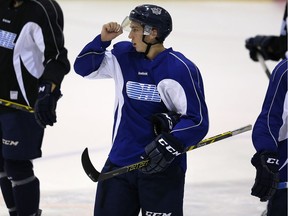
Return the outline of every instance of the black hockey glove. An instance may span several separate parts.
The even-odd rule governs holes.
[[[163,133],[157,136],[155,140],[154,140],[149,144],[145,147],[145,151],[146,155],[141,157],[143,158],[141,159],[149,159],[149,161],[148,165],[142,168],[141,169],[142,172],[146,174],[150,174],[164,171],[168,166],[172,163],[176,156],[180,155],[184,151],[184,147],[176,138],[171,135],[167,133],[163,132]]]
[[[153,115],[151,119],[152,122],[154,126],[154,131],[155,135],[158,135],[162,133],[163,132],[169,133],[178,122],[181,115],[176,113],[177,112],[170,111],[172,112],[162,113],[158,113]]]
[[[286,36],[265,36],[257,35],[257,36],[249,38],[245,41],[245,47],[249,50],[250,58],[255,61],[258,61],[257,53],[259,53],[263,56],[264,60],[272,60],[277,61],[280,59],[285,57],[285,53],[287,50],[287,40]]]
[[[261,202],[267,201],[268,200],[273,196],[277,189],[277,187],[279,180],[279,176],[278,172],[279,168],[279,161],[277,157],[277,153],[273,152],[269,152],[265,151],[266,152],[258,152],[252,157],[251,162],[254,167],[255,165],[256,171],[256,175],[255,182],[251,190],[251,195],[258,197],[259,197]]]
[[[35,117],[37,122],[40,126],[44,128],[48,125],[53,126],[53,125],[56,121],[56,108],[58,99],[62,96],[60,89],[56,87],[52,92],[52,84],[47,82],[46,82],[39,85],[38,99],[36,101],[34,109],[35,111]]]

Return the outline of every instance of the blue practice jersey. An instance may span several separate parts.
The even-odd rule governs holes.
[[[261,113],[257,119],[253,129],[252,137],[254,146],[257,152],[262,151],[271,151],[278,152],[280,165],[280,181],[285,182],[287,181],[287,149],[288,127],[288,94],[287,85],[288,81],[287,72],[287,59],[284,59],[277,65],[272,73],[269,85],[266,94]]]
[[[180,122],[176,124],[171,133],[185,145],[188,146],[195,145],[203,139],[208,130],[208,113],[205,101],[203,84],[200,72],[194,64],[180,53],[175,51],[171,48],[167,49],[159,54],[152,60],[147,59],[144,54],[136,51],[131,42],[120,42],[114,45],[111,51],[105,50],[112,42],[102,42],[99,35],[93,41],[86,45],[77,58],[74,64],[75,71],[82,76],[88,78],[113,78],[115,81],[115,93],[116,97],[115,108],[115,114],[113,132],[113,144],[109,156],[112,163],[120,166],[124,166],[139,161],[146,145],[150,143],[155,137],[151,120],[153,114],[171,111],[181,114]],[[183,168],[186,168],[185,154],[179,157],[182,161]]]

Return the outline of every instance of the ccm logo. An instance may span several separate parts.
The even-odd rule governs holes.
[[[162,138],[161,137],[158,141],[161,145],[165,147],[167,150],[168,151],[174,155],[176,156],[180,156],[178,155],[182,154],[177,151],[171,146]]]
[[[43,87],[39,87],[39,93],[42,92],[46,91],[45,90],[45,86],[41,86]]]
[[[163,113],[168,121],[169,128],[171,131],[173,127],[173,123],[171,118],[168,114],[164,113]]]
[[[19,141],[14,141],[10,140],[2,139],[2,143],[5,145],[13,146],[17,146],[19,143]]]
[[[147,216],[170,216],[173,214],[171,213],[160,213],[148,212],[147,210],[146,215]]]
[[[274,158],[268,158],[267,161],[267,163],[272,164],[280,165],[279,164],[279,160]]]

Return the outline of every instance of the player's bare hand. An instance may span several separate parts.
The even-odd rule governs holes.
[[[101,33],[101,40],[104,41],[110,41],[112,40],[123,33],[123,29],[122,29],[121,25],[116,22],[110,22],[108,23],[103,25]]]

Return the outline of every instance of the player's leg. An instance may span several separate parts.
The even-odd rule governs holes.
[[[39,186],[39,181],[34,174],[32,160],[33,159],[41,156],[41,148],[44,130],[38,125],[33,114],[20,111],[17,112],[4,114],[1,116],[3,149],[4,169],[12,185],[13,194],[18,216],[34,215],[38,215],[40,191]]]
[[[280,183],[278,183],[278,188],[276,192],[268,202],[267,209],[267,216],[287,216],[287,195],[288,197],[287,190],[287,160],[287,139],[285,139],[278,144],[278,149],[279,163],[281,167],[280,172],[279,170],[280,179]],[[281,165],[283,164],[284,166]]]
[[[267,216],[287,216],[287,188],[283,188],[285,189],[278,189],[271,199],[269,200],[267,208]]]
[[[28,160],[6,160],[5,167],[8,177],[12,184],[13,192],[18,214],[20,216],[26,216],[35,214],[38,211],[39,207],[40,194],[39,187],[39,181],[35,175],[34,175],[32,162]]]
[[[136,175],[134,171],[129,173],[125,174],[103,181],[98,182],[97,186],[97,190],[94,209],[94,216],[116,216],[114,215],[121,216],[138,216],[140,210],[138,198],[138,192],[135,184],[137,177],[137,173]],[[120,167],[115,167],[108,161],[107,161],[102,171],[103,172],[107,172]]]
[[[185,174],[181,167],[176,165],[170,167],[163,172],[149,175],[144,174],[139,171],[139,193],[140,201],[142,209],[142,215],[172,215],[183,216],[183,204],[184,192]]]
[[[3,197],[3,198],[8,209],[9,213],[10,216],[17,216],[16,208],[13,195],[12,186],[11,182],[12,181],[8,180],[7,174],[4,170],[4,160],[2,154],[2,143],[1,141],[0,148],[0,184]],[[1,120],[0,123],[0,140],[2,140],[1,124]]]

